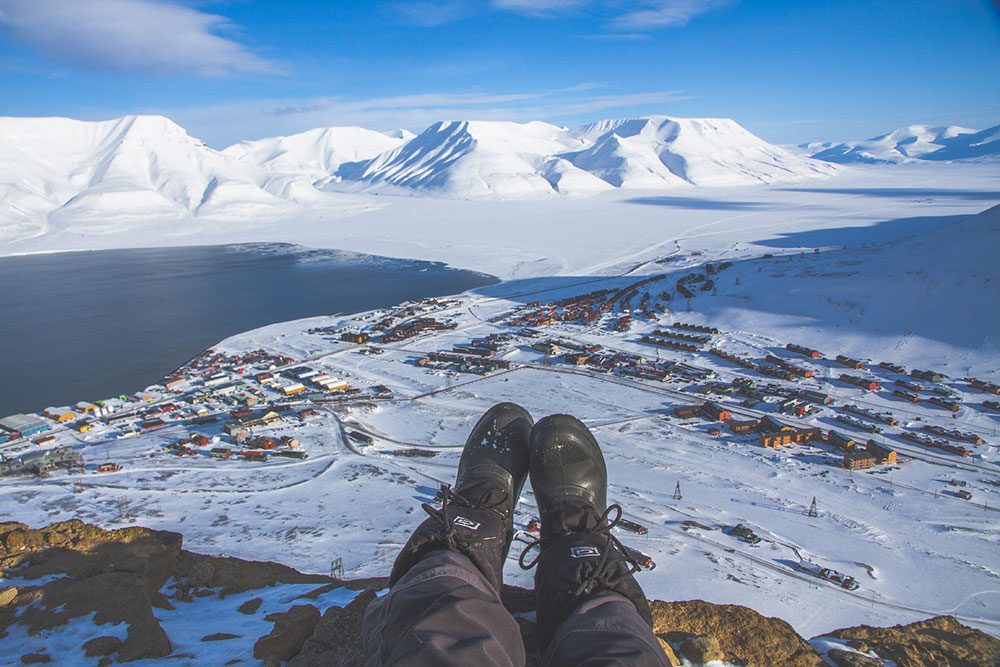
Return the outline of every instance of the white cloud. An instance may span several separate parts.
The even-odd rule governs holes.
[[[93,69],[138,72],[157,75],[186,74],[217,76],[238,72],[281,73],[281,68],[272,62],[256,56],[239,43],[215,33],[233,28],[228,19],[162,0],[0,0],[0,22],[18,39],[40,50],[54,60]]]
[[[588,0],[492,0],[492,4],[497,8],[503,10],[534,15],[543,14],[548,14],[556,11],[574,9],[582,6],[588,4]]]
[[[565,14],[584,11],[592,17],[604,16],[606,27],[613,31],[607,39],[638,39],[642,33],[669,26],[686,24],[692,17],[740,1],[736,0],[491,0],[487,3],[482,0],[396,0],[390,5],[404,22],[424,26],[438,26],[471,17],[491,7],[495,10],[542,18],[556,18]]]
[[[395,2],[391,5],[397,13],[398,17],[405,23],[428,27],[438,26],[466,18],[476,12],[474,6],[466,0],[402,0]]]
[[[640,31],[675,25],[685,25],[693,17],[732,3],[736,0],[640,0],[635,7],[621,15],[611,21],[611,27],[625,31]]]

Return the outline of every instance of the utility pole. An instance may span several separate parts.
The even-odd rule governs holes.
[[[807,514],[808,517],[814,517],[812,518],[818,517],[818,512],[816,500],[816,497],[814,496],[811,504]]]
[[[677,481],[673,495],[673,499],[676,500],[681,500],[682,498],[681,490],[680,486],[679,481]]]
[[[341,556],[336,558],[332,560],[331,562],[330,577],[338,579],[343,579],[344,574],[344,570]]]

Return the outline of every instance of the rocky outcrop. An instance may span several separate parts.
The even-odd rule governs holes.
[[[191,601],[194,597],[242,592],[280,583],[331,583],[331,577],[304,574],[280,564],[199,555],[181,550],[182,536],[176,533],[132,527],[108,531],[76,520],[56,523],[39,530],[17,522],[0,523],[0,567],[4,573],[14,573],[25,585],[3,588],[0,578],[0,639],[12,624],[17,623],[34,635],[62,626],[71,620],[92,614],[99,643],[83,646],[87,655],[113,655],[120,662],[169,656],[172,651],[170,640],[153,613],[153,607],[173,608],[161,591],[170,579],[174,581],[174,600]],[[125,624],[128,630],[124,641],[100,636],[99,626]],[[110,649],[112,639],[119,643]]]
[[[654,632],[672,645],[680,644],[680,651],[690,659],[720,659],[750,667],[755,666],[822,667],[825,663],[808,642],[797,634],[786,621],[765,617],[749,608],[733,605],[717,605],[698,600],[681,602],[652,601],[651,606],[654,623]]]
[[[112,636],[100,636],[83,643],[83,647],[86,657],[106,656],[116,653],[122,648],[123,644],[119,638]]]
[[[299,652],[289,663],[289,667],[345,667],[363,664],[363,648],[361,640],[361,625],[364,612],[368,605],[376,596],[374,590],[369,589],[358,596],[350,603],[342,608],[337,606],[327,609],[318,623],[311,637],[307,639]]]
[[[883,667],[884,664],[882,660],[865,655],[861,653],[840,649],[832,649],[827,652],[827,659],[838,667]]]
[[[181,544],[181,535],[174,533],[137,528],[108,531],[76,521],[66,521],[38,530],[16,523],[0,524],[0,566],[6,571],[15,570],[20,578],[28,580],[56,577],[39,586],[22,586],[8,603],[0,608],[0,635],[6,635],[6,628],[16,620],[33,634],[49,630],[76,618],[93,614],[94,624],[127,624],[127,637],[117,652],[119,660],[126,661],[167,656],[172,651],[169,640],[153,614],[151,595],[164,585],[174,571]]]
[[[314,605],[295,605],[286,612],[269,615],[266,619],[273,622],[274,626],[271,632],[257,640],[254,646],[253,657],[259,659],[266,659],[270,658],[282,661],[287,661],[298,654],[306,640],[311,637],[316,626],[320,619],[320,612]]]
[[[4,638],[15,622],[33,633],[55,632],[67,622],[93,613],[94,633],[79,651],[104,665],[146,658],[192,658],[174,651],[169,638],[153,612],[154,607],[168,609],[206,597],[243,596],[232,602],[230,618],[220,617],[220,626],[199,628],[201,641],[243,646],[247,654],[232,660],[249,660],[249,637],[235,634],[249,616],[266,613],[274,628],[254,643],[253,656],[269,665],[285,661],[291,667],[362,665],[361,627],[364,611],[387,582],[384,578],[342,582],[322,575],[307,575],[280,564],[201,555],[183,551],[180,534],[134,527],[108,531],[74,520],[34,530],[20,523],[0,523],[0,566],[5,574],[18,577],[18,586],[3,587],[0,578],[0,649]],[[718,659],[748,667],[807,667],[833,664],[845,667],[876,667],[894,664],[900,667],[1000,667],[1000,641],[946,616],[894,628],[859,627],[836,631],[817,643],[825,647],[827,662],[786,621],[765,617],[748,608],[693,600],[682,602],[651,601],[654,629],[672,665],[701,664]],[[538,664],[533,591],[505,586],[501,598],[519,623],[530,665]],[[265,589],[271,585],[317,583],[276,611],[267,607]],[[23,663],[80,661],[85,655],[59,656],[50,651],[23,651],[14,653]],[[348,605],[324,607],[320,602],[329,592],[345,588],[361,591]],[[109,635],[106,624],[125,624],[125,640]]]
[[[1000,640],[982,632],[963,625],[951,616],[942,616],[915,623],[885,628],[861,626],[834,631],[827,636],[836,638],[863,642],[883,661],[891,661],[900,667],[1000,667]]]

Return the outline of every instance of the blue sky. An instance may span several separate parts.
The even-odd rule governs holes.
[[[648,114],[730,117],[765,139],[778,143],[867,138],[910,123],[955,124],[980,129],[1000,123],[1000,13],[992,0],[369,0],[319,2],[298,0],[200,2],[193,0],[0,0],[0,116],[59,116],[96,120],[134,113],[164,113],[217,149],[241,139],[287,134],[327,125],[357,125],[382,130],[404,127],[416,131],[444,119],[541,120],[570,126],[599,119]]]

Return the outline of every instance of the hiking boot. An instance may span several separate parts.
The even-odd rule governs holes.
[[[390,578],[390,587],[427,554],[436,550],[447,550],[460,553],[469,558],[499,593],[502,586],[502,570],[513,536],[513,513],[528,473],[528,443],[533,420],[527,411],[513,403],[500,403],[489,410],[480,418],[467,439],[459,464],[454,488],[443,485],[441,495],[442,505],[439,510],[427,504],[421,505],[429,517],[414,532],[397,557]]]
[[[619,505],[606,506],[607,474],[605,462],[598,443],[583,423],[570,415],[552,415],[539,421],[532,430],[530,441],[530,477],[541,521],[540,540],[536,543],[539,551],[536,561],[526,565],[524,559],[531,546],[522,553],[520,563],[526,569],[538,564],[535,579],[539,644],[543,653],[559,627],[581,602],[600,594],[617,593],[632,603],[646,623],[652,628],[652,616],[645,596],[633,575],[640,567],[610,531],[622,516]],[[617,516],[609,523],[608,516],[616,512]]]

